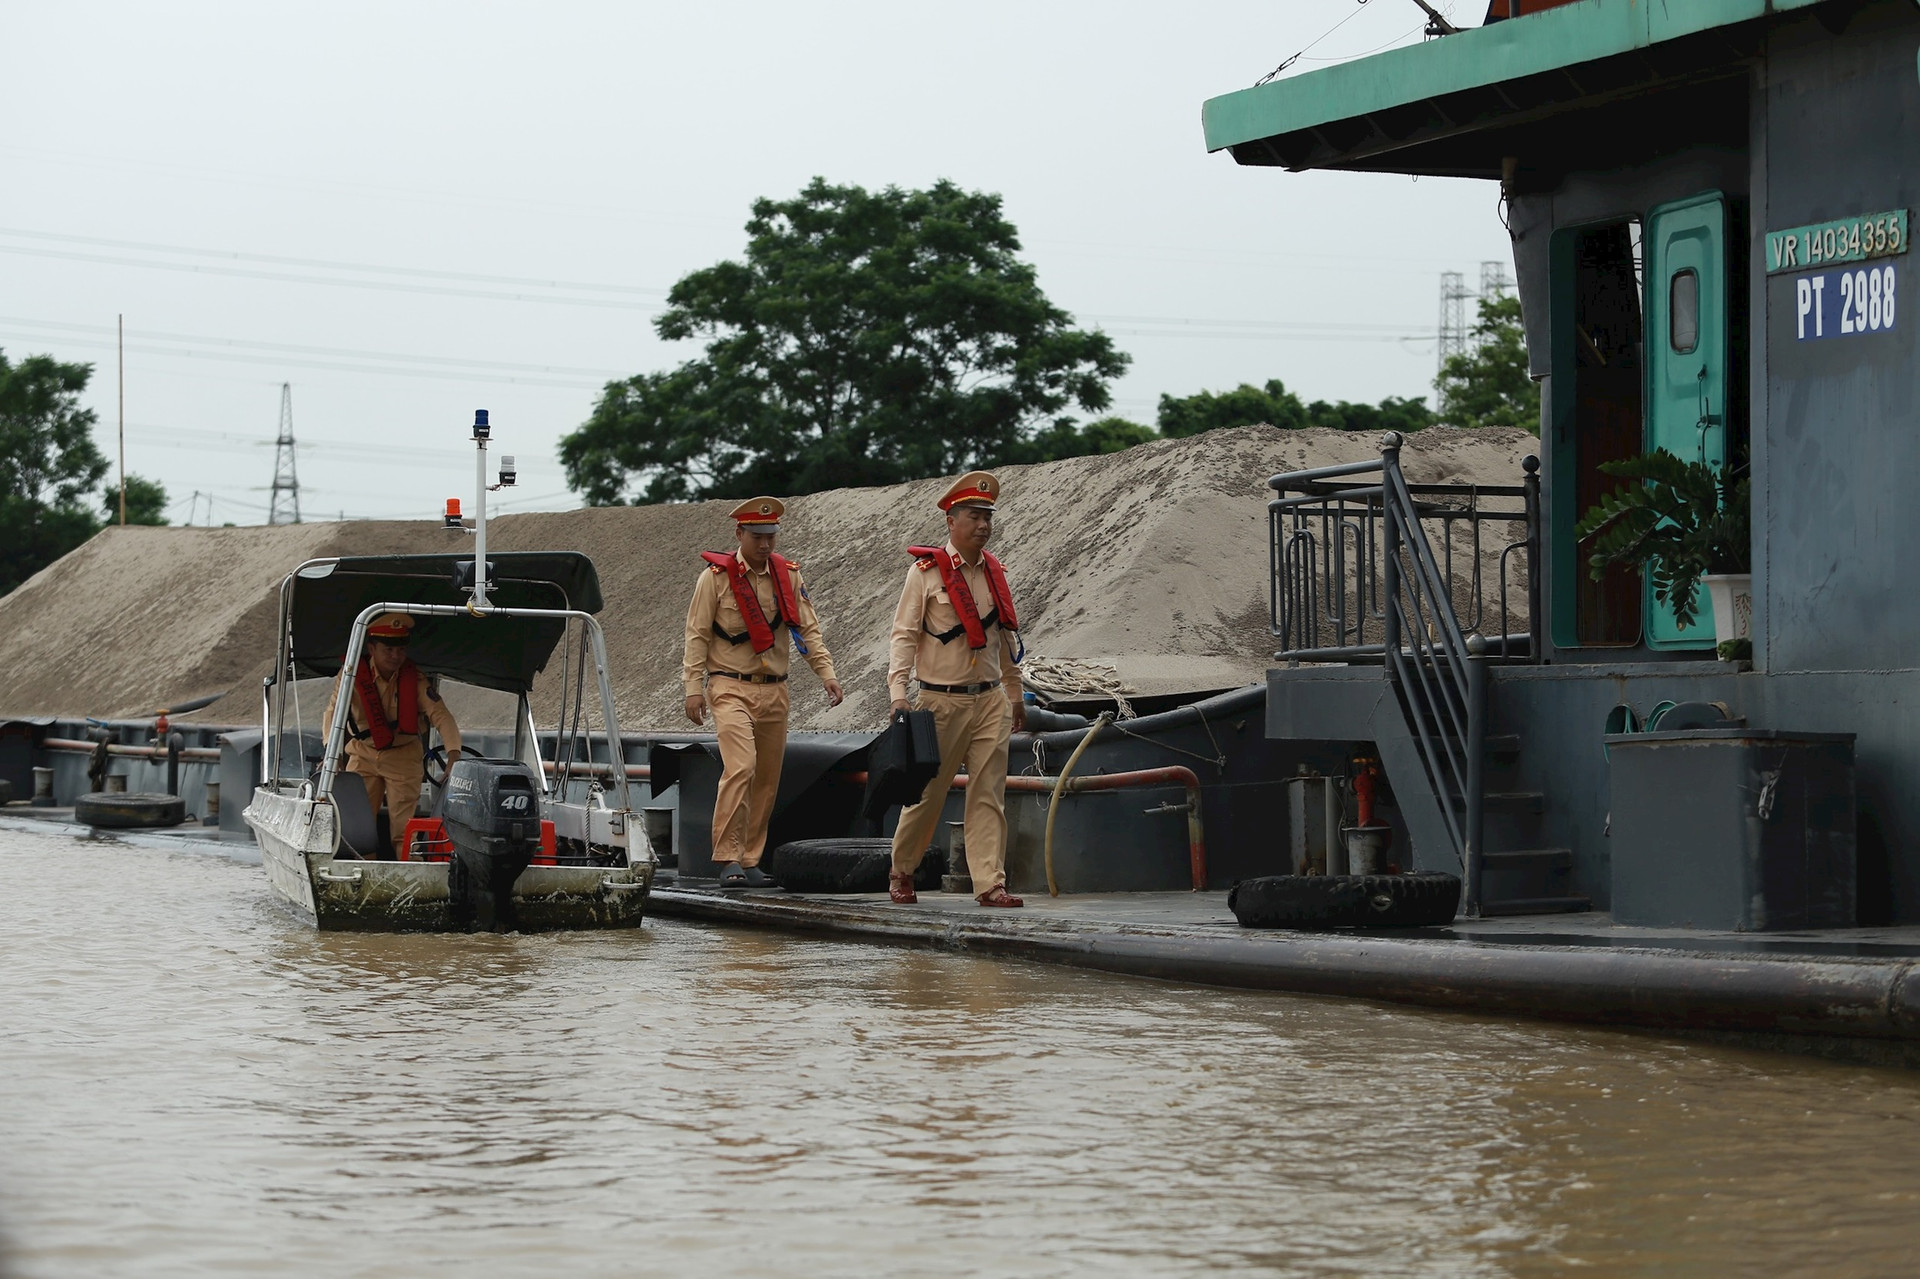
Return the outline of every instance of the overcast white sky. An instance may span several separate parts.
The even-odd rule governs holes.
[[[1511,257],[1490,185],[1241,168],[1202,149],[1201,101],[1249,84],[1320,36],[1291,74],[1419,36],[1413,0],[1273,0],[1183,5],[1053,0],[944,6],[893,3],[109,4],[9,2],[0,9],[0,349],[94,362],[99,439],[111,457],[116,424],[113,325],[125,313],[127,466],[166,484],[180,522],[196,489],[213,494],[214,520],[264,521],[282,382],[291,382],[304,515],[432,518],[444,497],[472,487],[467,425],[476,406],[492,409],[498,450],[518,456],[522,483],[507,509],[572,507],[554,451],[610,378],[669,366],[699,352],[657,340],[649,323],[667,287],[685,272],[740,253],[750,200],[794,193],[815,173],[845,184],[921,186],[943,177],[1001,194],[1048,295],[1085,324],[1103,326],[1135,360],[1116,390],[1118,412],[1150,424],[1157,397],[1278,377],[1307,398],[1430,394],[1439,273]],[[1478,20],[1478,0],[1452,0],[1461,22]]]

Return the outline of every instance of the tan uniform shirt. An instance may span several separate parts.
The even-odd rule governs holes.
[[[910,674],[921,682],[955,686],[1001,680],[1011,701],[1019,702],[1023,685],[1015,659],[1014,634],[997,625],[988,628],[986,648],[971,650],[964,633],[943,644],[931,632],[944,633],[961,625],[936,566],[922,569],[917,559],[909,568],[891,631],[888,684],[892,700],[907,699]],[[983,563],[968,564],[950,542],[946,552],[960,562],[962,575],[984,621],[994,608]]]
[[[453,715],[442,701],[431,695],[427,676],[416,669],[418,684],[416,695],[419,713],[440,735],[443,744],[448,750],[461,749],[461,737]],[[375,671],[374,681],[383,712],[390,723],[398,721],[399,672],[392,678],[383,677]],[[348,737],[347,752],[350,757],[357,755],[373,756],[379,754],[371,739],[356,740]],[[356,695],[350,706],[349,733],[357,728],[363,732],[368,726]],[[393,748],[417,744],[420,740],[418,735],[402,733],[396,729],[393,739]],[[336,684],[334,695],[330,697],[322,723],[330,725],[340,685]],[[348,687],[352,688],[351,673],[343,672]]]
[[[771,570],[748,571],[748,577],[764,616],[774,628],[774,647],[756,655],[750,642],[732,644],[713,633],[714,623],[733,636],[747,633],[747,624],[735,600],[727,571],[709,565],[699,576],[687,614],[683,660],[683,683],[686,697],[702,695],[707,670],[718,670],[744,674],[788,675],[790,638],[786,621],[773,623],[776,607]],[[805,592],[797,565],[788,569],[800,617],[794,620],[807,649],[806,660],[822,681],[835,678],[831,655],[825,643],[815,611]]]

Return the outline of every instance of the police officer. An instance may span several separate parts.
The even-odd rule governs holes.
[[[938,729],[941,768],[916,803],[903,809],[892,844],[891,900],[902,904],[916,901],[912,878],[927,849],[955,774],[964,763],[968,774],[964,831],[966,858],[980,906],[1017,908],[1024,903],[1005,889],[1005,787],[1010,733],[1025,723],[1017,641],[1018,622],[1010,589],[998,558],[987,552],[1000,485],[992,474],[976,471],[962,477],[937,502],[946,515],[948,535],[944,547],[908,547],[915,559],[907,574],[891,631],[888,678],[894,712],[908,710],[909,676],[919,681],[918,708],[932,710]]]
[[[396,858],[404,853],[405,828],[415,811],[423,781],[424,742],[420,724],[427,721],[440,734],[450,763],[461,755],[461,737],[455,720],[432,681],[407,657],[414,617],[391,612],[375,619],[368,627],[366,649],[357,668],[340,676],[352,689],[347,718],[346,770],[362,775],[375,819],[385,801]],[[330,724],[341,687],[337,684],[323,721]]]
[[[833,707],[845,699],[797,564],[773,550],[785,505],[776,498],[759,496],[732,510],[738,548],[730,553],[702,552],[707,565],[695,586],[686,621],[683,666],[686,717],[699,726],[711,712],[723,766],[712,823],[713,855],[723,888],[767,887],[774,882],[759,869],[783,763],[789,713],[789,635],[820,679]]]

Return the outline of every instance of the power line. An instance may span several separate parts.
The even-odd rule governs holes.
[[[553,378],[491,372],[486,370],[513,366],[505,362],[440,360],[436,357],[381,357],[370,354],[367,358],[385,358],[394,362],[386,365],[372,365],[306,358],[294,355],[251,354],[243,350],[198,350],[175,346],[129,343],[126,349],[133,353],[184,359],[224,361],[283,368],[290,367],[317,369],[324,371],[552,387],[579,390],[598,390],[606,380],[625,378],[630,373],[609,371],[597,378],[581,377]],[[0,329],[17,340],[56,341],[72,346],[112,349],[111,339],[48,334],[36,331],[53,326],[38,324],[16,325],[0,318]],[[211,344],[224,345],[233,340],[207,339]],[[428,362],[452,366],[445,369],[427,366]]]
[[[564,291],[580,291],[664,298],[668,291],[661,288],[403,267],[256,253],[74,235],[15,228],[0,228],[0,236],[93,246],[214,258],[227,260],[370,274],[401,276],[423,279],[486,283]]]
[[[552,296],[369,280],[359,280],[230,267],[144,260],[130,257],[0,244],[0,253],[217,276],[265,280],[276,282],[517,302],[525,302],[628,310],[657,309],[653,304],[581,297]]]
[[[272,437],[149,423],[128,423],[135,431],[165,433],[157,437],[138,436],[135,441],[143,448],[160,448],[233,454],[235,444],[260,448],[271,447],[276,443]],[[354,457],[377,456],[388,459],[444,464],[457,463],[461,456],[461,450],[419,448],[400,445],[323,440],[317,441],[310,437],[301,447],[302,454],[349,455]]]
[[[281,353],[483,370],[503,369],[548,374],[572,374],[601,378],[625,376],[620,370],[602,368],[524,363],[498,360],[396,353],[305,344],[284,343],[153,330],[132,330],[134,337],[170,344],[203,343],[250,351]],[[0,324],[14,324],[83,333],[102,333],[111,331],[110,326],[0,316]]]

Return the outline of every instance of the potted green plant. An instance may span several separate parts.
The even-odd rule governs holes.
[[[1713,609],[1718,655],[1724,659],[1750,656],[1751,576],[1750,481],[1743,468],[1684,461],[1669,451],[1657,451],[1600,465],[1603,473],[1633,482],[1606,496],[1583,516],[1575,532],[1580,541],[1594,543],[1588,565],[1597,581],[1611,565],[1623,565],[1646,570],[1656,599],[1671,608],[1682,630],[1696,622],[1699,586],[1706,584]]]

